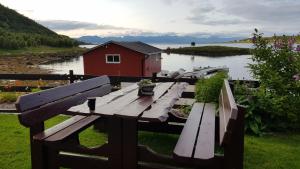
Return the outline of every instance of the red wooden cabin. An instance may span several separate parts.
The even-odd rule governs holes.
[[[161,54],[162,50],[158,48],[152,46],[141,42],[124,42],[111,41],[95,47],[88,51],[83,54],[84,68],[84,74],[89,75],[102,75],[125,76],[152,76],[153,73],[157,73],[161,71]]]

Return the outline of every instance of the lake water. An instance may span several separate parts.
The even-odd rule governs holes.
[[[218,57],[194,56],[190,55],[170,54],[162,53],[162,70],[166,70],[173,71],[177,70],[181,68],[185,69],[186,71],[190,71],[194,68],[201,66],[202,67],[209,66],[213,67],[220,66],[227,66],[229,69],[229,76],[233,79],[252,79],[249,70],[246,66],[252,61],[248,58],[252,57],[249,55],[242,55],[232,56]],[[73,70],[75,74],[83,74],[83,58],[81,55],[80,57],[59,63],[54,63],[47,65],[41,65],[42,68],[51,69],[55,73],[64,74],[69,72],[69,70]],[[252,46],[251,44],[239,43],[220,43],[216,44],[198,44],[197,46],[217,45],[228,46],[240,47],[251,48]],[[178,47],[190,46],[190,44],[150,44],[162,49],[169,47],[173,48]],[[86,45],[82,47],[92,48],[95,45]]]

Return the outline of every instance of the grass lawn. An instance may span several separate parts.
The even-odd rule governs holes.
[[[62,53],[67,52],[65,53],[72,52],[82,52],[86,50],[86,49],[78,47],[68,47],[70,48],[62,47],[52,47],[44,46],[40,46],[38,47],[31,47],[19,49],[14,50],[8,49],[0,49],[0,56],[4,56],[2,55],[9,56],[23,55],[34,54],[47,54],[58,53]]]
[[[300,168],[300,133],[280,134],[276,133],[263,136],[264,137],[245,136],[245,169],[296,169]],[[10,115],[0,114],[0,163],[1,169],[30,169],[29,133],[28,129],[20,125],[16,115]],[[168,154],[172,152],[172,150],[176,143],[177,139],[177,135],[170,135],[144,132],[140,132],[139,136],[139,140],[142,144],[146,144],[156,151]],[[87,146],[93,146],[102,144],[107,140],[107,136],[104,134],[98,133],[89,128],[80,135],[81,143]],[[46,122],[47,127],[51,126],[67,118],[66,116],[59,116]]]

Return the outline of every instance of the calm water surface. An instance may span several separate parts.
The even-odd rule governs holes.
[[[249,55],[227,56],[223,57],[215,57],[217,58],[202,56],[195,56],[189,55],[171,54],[169,55],[165,53],[162,53],[162,70],[166,70],[173,71],[177,70],[181,68],[185,69],[187,71],[191,71],[193,68],[201,66],[213,66],[211,67],[220,66],[225,66],[229,67],[229,74],[232,79],[252,79],[249,70],[246,65],[252,61],[248,58],[252,57]],[[55,63],[47,65],[41,65],[42,68],[44,68],[53,70],[53,73],[59,73],[61,74],[68,73],[69,70],[74,70],[74,74],[83,74],[83,60],[82,56],[70,60],[59,63]],[[234,43],[233,44],[227,43],[221,44],[219,43],[217,44],[200,44],[197,46],[217,45],[228,46],[243,47],[250,48],[253,46],[250,44],[240,43],[242,44]],[[189,44],[151,44],[162,49],[169,47],[180,47],[189,46]],[[87,45],[83,47],[91,48],[95,45]]]

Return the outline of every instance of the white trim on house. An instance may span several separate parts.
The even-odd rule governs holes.
[[[120,64],[121,62],[121,58],[120,54],[105,54],[106,63],[109,64]],[[111,56],[113,57],[113,61],[108,61],[108,57]],[[115,57],[117,56],[120,58],[118,60],[120,61],[115,61]]]

